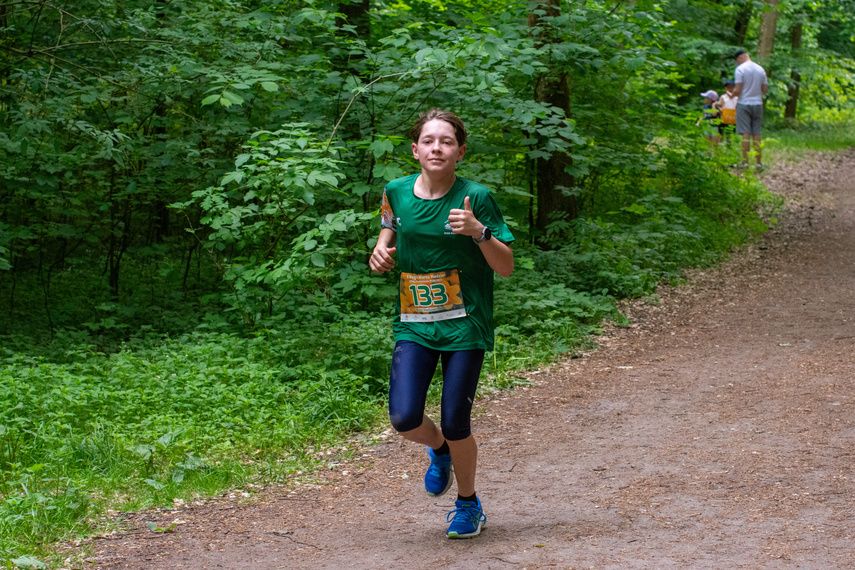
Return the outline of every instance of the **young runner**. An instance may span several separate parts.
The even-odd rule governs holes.
[[[420,162],[421,172],[389,182],[384,189],[380,236],[368,264],[377,274],[395,269],[396,255],[401,268],[400,289],[393,326],[396,341],[390,373],[389,413],[392,426],[405,438],[426,446],[430,462],[424,480],[427,495],[438,497],[450,490],[456,472],[458,496],[453,510],[447,515],[447,538],[470,538],[478,535],[487,519],[476,491],[477,444],[471,433],[470,416],[485,351],[493,349],[493,271],[508,277],[515,267],[509,243],[514,240],[492,195],[483,185],[455,176],[456,165],[465,155],[466,132],[462,120],[452,113],[433,108],[421,116],[411,130],[413,156]],[[443,371],[440,428],[424,412],[429,385],[439,360]]]

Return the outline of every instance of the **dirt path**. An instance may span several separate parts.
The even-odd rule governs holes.
[[[482,460],[478,488],[489,520],[481,536],[464,542],[444,539],[445,514],[452,506],[453,492],[440,499],[427,498],[420,483],[425,461],[422,450],[395,437],[366,451],[364,457],[322,475],[329,483],[247,507],[226,500],[166,513],[135,517],[138,533],[96,541],[95,565],[101,568],[475,568],[855,568],[854,465],[855,448],[855,149],[845,153],[820,155],[796,168],[779,165],[765,176],[772,189],[797,199],[777,231],[720,269],[692,274],[690,286],[664,291],[661,306],[634,304],[627,309],[635,325],[607,332],[600,350],[531,376],[535,386],[479,404],[483,414],[474,422]],[[154,534],[145,529],[145,519],[168,523],[183,520],[175,534]]]

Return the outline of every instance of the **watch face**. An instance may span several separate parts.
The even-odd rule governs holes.
[[[485,227],[485,229],[483,235],[483,240],[485,241],[491,239],[492,235],[492,233],[489,227]]]

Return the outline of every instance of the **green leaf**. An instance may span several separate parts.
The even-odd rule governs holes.
[[[144,460],[148,460],[151,456],[155,449],[153,446],[144,444],[135,446],[132,450],[133,452],[138,455]]]
[[[233,181],[239,184],[243,179],[244,175],[243,171],[236,171],[229,173],[222,179],[221,184],[222,186],[226,186],[229,183]]]
[[[429,48],[423,48],[416,53],[414,57],[416,61],[419,65],[423,64],[427,56],[431,55],[433,53],[433,49]]]
[[[276,83],[272,82],[265,81],[260,83],[261,87],[266,91],[270,92],[274,92],[278,91],[278,86]]]
[[[370,192],[373,188],[369,185],[361,182],[356,182],[351,187],[351,192],[356,196],[362,196]]]
[[[633,71],[637,70],[643,66],[646,61],[645,57],[641,56],[640,57],[636,57],[629,59],[626,63],[627,68]]]
[[[324,267],[325,263],[324,256],[320,253],[315,253],[309,258],[312,264],[318,267]]]
[[[390,153],[394,151],[394,145],[391,141],[387,140],[376,140],[369,145],[369,150],[372,150],[375,158],[379,158],[388,152]]]
[[[624,208],[623,209],[628,212],[636,214],[641,215],[651,212],[641,204],[636,203],[631,205]]]
[[[39,560],[31,556],[26,555],[11,560],[12,563],[19,568],[30,569],[42,569],[47,568],[47,565]]]
[[[535,266],[533,258],[523,256],[515,259],[515,264],[518,268],[529,270],[533,270]]]
[[[159,526],[155,523],[147,520],[146,525],[152,532],[170,533],[174,532],[174,530],[178,523],[172,523],[169,527],[163,528]]]
[[[448,61],[448,54],[445,50],[439,49],[434,49],[432,54],[432,58],[440,65],[446,65]]]
[[[222,96],[226,99],[231,103],[236,105],[240,105],[245,101],[242,97],[232,92],[228,91],[223,91]]]
[[[383,178],[390,181],[399,178],[405,174],[402,168],[396,164],[387,164],[383,172]]]
[[[498,48],[497,44],[493,42],[488,41],[483,44],[484,50],[490,58],[492,60],[497,60],[501,58],[501,55]]]
[[[202,100],[201,105],[206,106],[212,104],[220,99],[220,94],[215,94],[207,97]]]
[[[151,479],[145,479],[144,482],[156,490],[162,490],[165,486],[165,485],[155,480]]]

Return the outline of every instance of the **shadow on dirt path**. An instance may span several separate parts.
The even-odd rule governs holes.
[[[420,447],[394,438],[365,450],[358,462],[324,473],[325,484],[249,506],[224,501],[132,518],[136,531],[95,541],[94,564],[101,568],[474,568],[792,568],[855,568],[852,474],[855,432],[855,151],[817,156],[797,166],[781,165],[765,175],[770,188],[791,198],[790,213],[762,244],[753,246],[719,269],[691,274],[690,286],[664,290],[658,307],[635,302],[625,307],[634,325],[606,333],[598,351],[531,375],[534,386],[479,403],[481,414],[474,422],[480,445],[479,491],[488,519],[481,537],[463,542],[444,539],[445,513],[452,508],[454,491],[439,500],[426,497],[420,482],[426,462]],[[143,522],[152,519],[163,526],[183,520],[175,534],[150,533]]]

